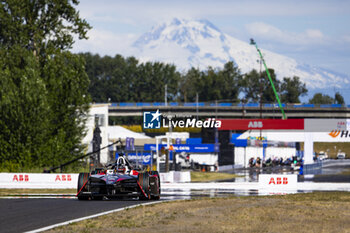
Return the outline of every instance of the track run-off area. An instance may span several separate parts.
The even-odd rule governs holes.
[[[75,198],[47,198],[22,198],[0,199],[0,232],[26,232],[35,230],[76,219],[101,213],[106,213],[110,211],[122,208],[134,206],[140,204],[148,203],[147,202],[135,200],[111,201],[79,201]]]
[[[24,194],[22,195],[11,195],[0,198],[0,232],[37,232],[57,226],[71,223],[89,218],[95,217],[115,211],[120,211],[140,205],[156,203],[160,201],[141,201],[134,199],[91,201],[79,201],[74,194]],[[222,182],[220,183],[166,183],[162,184],[162,192],[161,201],[166,201],[206,197],[245,196],[270,195],[276,195],[317,191],[350,191],[350,183],[326,183],[304,182],[298,182],[296,190],[270,190],[259,188],[258,182]]]

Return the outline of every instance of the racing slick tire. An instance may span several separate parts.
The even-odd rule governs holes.
[[[78,194],[81,192],[86,191],[87,191],[86,185],[84,188],[84,185],[88,180],[90,176],[90,173],[79,173],[78,182],[77,190]],[[78,200],[89,200],[89,196],[79,195],[78,196]]]
[[[158,182],[158,194],[156,195],[151,195],[151,199],[155,200],[159,200],[160,199],[161,189],[160,179],[159,172],[157,171],[150,171],[150,175],[156,175],[158,179],[157,178]]]
[[[148,172],[138,173],[138,179],[139,185],[140,185],[142,190],[141,191],[141,195],[139,197],[140,200],[149,200],[151,198],[149,188],[150,188],[149,181],[149,174]]]

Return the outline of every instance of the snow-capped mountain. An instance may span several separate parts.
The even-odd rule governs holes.
[[[254,69],[259,70],[260,66],[257,61],[259,58],[255,47],[246,42],[237,39],[222,32],[212,24],[206,20],[184,20],[174,19],[174,20],[157,26],[137,39],[132,46],[138,50],[137,57],[142,61],[159,61],[174,64],[179,68],[184,70],[193,67],[199,68],[203,70],[210,66],[214,68],[222,68],[225,63],[229,61],[234,61],[244,74]],[[350,84],[350,78],[345,75],[336,73],[330,70],[299,63],[294,59],[260,48],[263,54],[268,67],[274,69],[278,78],[298,76],[310,89],[329,88],[341,88]]]

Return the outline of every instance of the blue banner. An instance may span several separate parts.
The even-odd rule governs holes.
[[[136,152],[129,152],[131,153],[127,153],[127,156],[128,160],[134,164],[137,162],[140,164],[147,165],[151,165],[152,161],[152,157],[151,153],[144,153],[138,152],[136,156]],[[116,160],[118,157],[118,153],[116,153]]]
[[[125,143],[126,144],[125,147],[126,150],[131,150],[130,142],[130,138],[128,137],[127,136]]]
[[[135,150],[134,143],[134,138],[130,138],[130,148],[131,150]]]
[[[177,152],[182,152],[201,153],[212,153],[216,152],[215,148],[215,144],[173,144],[174,151]],[[147,151],[155,151],[156,149],[156,144],[145,144],[144,146],[144,150]],[[158,147],[159,152],[163,146],[165,149],[167,145],[165,144],[159,144]]]

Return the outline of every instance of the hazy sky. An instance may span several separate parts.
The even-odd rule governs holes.
[[[73,51],[78,52],[91,52],[103,55],[110,55],[121,54],[126,56],[133,55],[129,46],[133,41],[156,25],[175,18],[194,19],[207,19],[223,32],[244,41],[249,42],[249,38],[254,38],[260,47],[281,54],[294,58],[300,62],[331,69],[350,76],[350,1],[345,0],[291,1],[282,0],[274,1],[262,0],[248,1],[220,0],[210,1],[206,0],[196,1],[168,1],[164,0],[150,1],[131,0],[127,1],[115,0],[94,1],[90,0],[81,0],[78,7],[81,17],[85,18],[94,28],[89,32],[89,41],[77,41]]]

